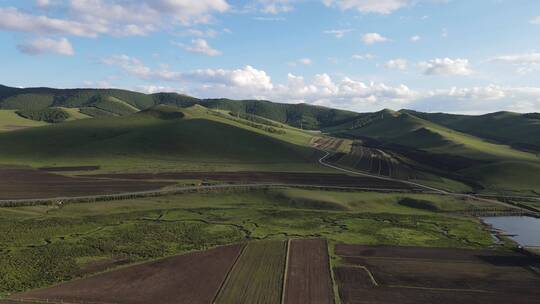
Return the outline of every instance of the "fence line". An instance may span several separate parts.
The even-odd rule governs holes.
[[[391,192],[398,193],[431,193],[427,191],[404,189],[393,189],[375,188],[353,187],[331,186],[305,185],[293,184],[275,184],[270,183],[266,184],[227,184],[200,186],[193,186],[179,187],[145,191],[113,194],[87,196],[67,197],[60,197],[40,199],[22,199],[0,200],[0,207],[14,207],[36,205],[44,205],[74,203],[85,203],[133,199],[139,198],[152,197],[189,193],[235,190],[250,190],[259,189],[280,188],[287,187],[308,189],[350,191],[363,191],[389,193]]]

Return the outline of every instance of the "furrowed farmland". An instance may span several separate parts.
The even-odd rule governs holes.
[[[129,192],[157,190],[173,183],[167,182],[125,181],[118,180],[116,181],[91,178],[77,177],[69,177],[38,170],[34,170],[26,167],[0,166],[0,200],[21,199],[34,199],[77,196],[113,194]]]
[[[316,304],[329,304],[334,303],[333,289],[329,269],[329,264],[327,244],[325,240],[316,239],[314,240],[293,240],[290,242],[288,266],[285,288],[284,303],[289,304],[313,303]]]
[[[326,159],[330,162],[346,167],[355,169],[373,174],[406,180],[418,178],[419,173],[406,163],[399,157],[390,152],[384,151],[380,149],[372,148],[364,146],[361,141],[355,141],[351,146],[350,151],[336,153]]]
[[[216,303],[233,304],[248,303],[280,303],[282,295],[282,282],[285,268],[286,250],[286,242],[282,241],[258,241],[249,243],[231,272],[228,279],[224,285],[222,290],[217,298]]]
[[[349,245],[337,244],[334,253],[341,258],[341,265],[334,268],[335,277],[338,284],[341,301],[345,304],[352,303],[461,303],[538,303],[540,296],[539,286],[540,279],[532,267],[539,266],[540,260],[524,254],[487,250],[477,250],[407,247]]]
[[[218,292],[219,288],[241,251],[242,245],[232,245],[175,257],[138,265],[48,288],[15,295],[13,299],[64,302],[86,303],[90,302],[101,303],[211,303]]]

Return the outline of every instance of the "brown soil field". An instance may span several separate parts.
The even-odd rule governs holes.
[[[205,251],[167,258],[152,262],[137,265],[44,289],[36,290],[12,296],[11,299],[33,299],[74,303],[124,303],[137,304],[158,303],[162,304],[177,303],[208,304],[212,303],[219,289],[240,253],[244,245],[231,245],[216,248]]]
[[[329,261],[326,241],[321,239],[315,240],[292,240],[290,243],[284,301],[285,304],[303,304],[307,303],[314,304],[334,304],[333,290],[329,266]]]
[[[350,153],[337,153],[328,158],[327,161],[374,174],[379,175],[402,179],[413,179],[418,178],[419,174],[411,167],[403,162],[393,153],[374,148],[364,147],[360,142],[356,142],[352,145]]]
[[[25,167],[16,167],[0,166],[0,200],[31,199],[101,195],[152,190],[156,190],[173,183],[170,182],[125,181],[120,181],[78,177],[69,177],[32,169]]]
[[[528,267],[540,263],[539,259],[518,253],[502,251],[382,246],[347,245],[336,245],[335,251],[345,265],[334,269],[340,292],[340,297],[344,303],[490,303],[540,303],[540,276]]]
[[[101,168],[98,166],[68,166],[64,167],[42,167],[38,169],[42,171],[53,172],[66,172],[87,171],[93,171],[98,170]]]
[[[122,179],[155,180],[172,180],[191,179],[221,181],[237,183],[279,183],[301,185],[326,186],[355,187],[362,188],[385,189],[399,189],[408,190],[413,189],[413,186],[395,181],[388,181],[369,177],[359,176],[354,176],[343,174],[309,173],[268,172],[267,172],[166,172],[162,173],[104,174],[92,176],[101,177]]]

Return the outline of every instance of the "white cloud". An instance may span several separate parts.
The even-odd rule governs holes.
[[[258,16],[253,18],[253,19],[259,21],[285,21],[286,19],[282,17],[266,17]]]
[[[49,7],[47,6],[51,5],[51,1],[49,0],[37,0],[35,1],[37,6],[42,7]]]
[[[103,64],[120,67],[124,71],[131,75],[144,80],[153,81],[200,83],[207,88],[218,86],[223,86],[244,88],[248,88],[252,90],[268,90],[273,88],[271,79],[264,71],[258,70],[248,65],[241,69],[230,70],[220,69],[201,69],[189,72],[185,72],[171,71],[165,68],[156,69],[146,66],[143,62],[136,58],[125,55],[116,55],[101,60]]]
[[[421,37],[418,35],[414,35],[416,36],[412,36],[410,39],[411,42],[417,42],[421,40]]]
[[[339,39],[344,37],[345,35],[346,34],[353,31],[352,29],[334,29],[330,30],[326,30],[322,32],[325,34],[327,34],[332,35]]]
[[[367,54],[355,54],[351,56],[352,59],[359,60],[371,60],[375,58],[376,58],[376,56],[369,53],[365,53]]]
[[[409,107],[425,111],[438,111],[469,114],[479,114],[498,111],[533,112],[540,112],[540,88],[536,87],[511,87],[492,84],[486,86],[463,88],[454,87],[449,89],[435,90],[423,94],[423,96],[409,105]]]
[[[181,73],[177,72],[173,72],[166,69],[155,70],[145,65],[139,59],[125,55],[116,55],[101,60],[101,62],[107,65],[115,66],[119,67],[126,72],[141,79],[155,81],[161,80],[166,81],[179,81],[181,78]]]
[[[301,58],[303,59],[299,59],[298,62],[304,65],[310,65],[312,64],[312,60],[309,58]]]
[[[33,55],[46,54],[46,53],[62,55],[70,56],[74,55],[74,51],[72,46],[70,42],[65,38],[61,38],[56,40],[48,38],[40,38],[29,41],[17,45],[17,48],[22,52],[26,54]]]
[[[289,65],[295,67],[293,66],[302,65],[310,65],[314,62],[309,58],[302,58],[292,62],[289,62]]]
[[[459,75],[464,76],[472,74],[473,72],[467,59],[436,58],[428,61],[421,62],[417,65],[424,70],[424,75],[435,75],[446,76]]]
[[[355,9],[363,13],[370,13],[389,14],[399,9],[408,6],[414,2],[410,0],[323,0],[323,3],[328,6],[336,6],[343,10]]]
[[[398,58],[399,59],[394,59],[390,60],[385,63],[385,67],[389,69],[406,70],[408,66],[408,61],[404,59]]]
[[[213,38],[217,36],[218,34],[218,32],[212,29],[203,30],[195,29],[189,29],[184,31],[180,34],[183,36],[193,36],[198,37]]]
[[[445,39],[448,38],[448,30],[445,28],[441,30],[441,38]]]
[[[540,25],[540,16],[536,16],[538,17],[535,17],[529,21],[532,24],[536,25]]]
[[[258,0],[259,3],[261,7],[261,12],[271,14],[277,14],[287,12],[289,12],[293,10],[292,2],[294,2],[294,0]]]
[[[362,40],[365,44],[370,45],[381,42],[385,42],[389,39],[377,33],[367,33],[362,36]]]
[[[62,18],[43,15],[35,15],[23,12],[13,7],[0,8],[0,29],[11,31],[25,32],[38,34],[67,35],[90,37],[96,37],[100,35],[128,36],[145,35],[160,29],[196,23],[204,23],[210,21],[213,13],[223,13],[229,9],[228,3],[224,0],[199,0],[195,1],[183,0],[145,0],[135,1],[113,0],[70,0],[62,5],[58,5],[58,11],[63,11],[66,16]],[[52,2],[43,0],[35,3],[43,7],[49,6]]]
[[[536,52],[529,52],[531,53],[526,53],[506,55],[495,57],[489,60],[493,62],[498,62],[512,65],[516,68],[516,72],[520,74],[524,74],[535,71],[540,70],[540,53]]]
[[[120,67],[125,72],[140,79],[152,82],[150,89],[155,92],[161,87],[171,87],[154,84],[163,80],[186,88],[187,93],[201,97],[255,98],[286,102],[301,102],[359,110],[374,110],[390,104],[398,107],[413,100],[418,94],[404,85],[392,86],[381,83],[356,81],[346,76],[337,81],[327,74],[316,74],[311,81],[306,81],[303,77],[289,74],[286,84],[274,84],[266,72],[250,66],[232,70],[220,69],[203,69],[186,72],[177,72],[164,69],[153,69],[143,64],[140,60],[124,55],[119,55],[101,60],[106,64]]]
[[[90,37],[94,37],[102,33],[107,32],[107,28],[102,27],[98,24],[92,25],[74,21],[52,18],[44,16],[36,16],[24,13],[15,8],[0,8],[0,29],[11,31],[36,33],[37,34],[56,34],[80,36]]]
[[[275,84],[266,72],[250,66],[232,70],[222,69],[203,69],[185,72],[171,71],[164,68],[154,69],[146,66],[140,60],[124,55],[118,55],[103,60],[103,63],[120,67],[124,72],[150,83],[137,88],[141,91],[154,93],[161,91],[174,91],[205,98],[224,97],[238,99],[267,99],[279,102],[296,103],[300,102],[352,110],[360,112],[375,111],[385,108],[399,109],[408,108],[424,111],[439,111],[459,113],[483,113],[503,110],[523,112],[540,112],[540,87],[511,87],[492,84],[485,86],[442,89],[427,91],[416,91],[403,84],[393,86],[384,83],[360,81],[347,77],[336,79],[325,73],[317,74],[311,79],[288,73],[286,83]],[[166,85],[158,83],[166,80]]]
[[[208,56],[218,56],[222,54],[220,51],[215,49],[210,46],[206,40],[202,39],[192,39],[191,44],[187,45],[179,43],[173,43],[176,45],[180,47],[189,52],[207,55]]]

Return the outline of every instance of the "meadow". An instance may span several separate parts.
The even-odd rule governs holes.
[[[494,246],[493,240],[477,219],[452,215],[457,210],[481,209],[489,207],[471,201],[421,194],[392,194],[357,192],[324,192],[284,188],[265,191],[186,194],[142,199],[78,204],[0,208],[0,283],[0,293],[7,294],[47,286],[120,266],[213,247],[252,240],[282,240],[290,238],[325,238],[331,243],[347,243],[409,245],[435,247],[482,248]],[[439,209],[435,212],[406,206],[398,202],[407,197],[431,202]]]

